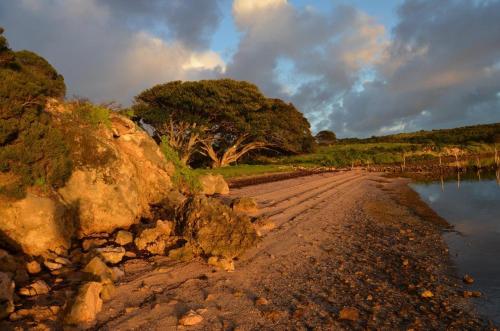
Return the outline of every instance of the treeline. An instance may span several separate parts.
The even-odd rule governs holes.
[[[500,123],[486,124],[447,129],[431,130],[430,131],[422,130],[417,132],[396,134],[383,136],[373,136],[369,138],[362,139],[358,138],[351,138],[339,139],[338,141],[342,143],[401,143],[451,145],[467,145],[473,143],[488,143],[486,144],[500,143]]]

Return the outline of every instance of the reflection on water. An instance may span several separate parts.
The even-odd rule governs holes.
[[[450,249],[451,256],[454,260],[461,275],[471,274],[476,280],[470,289],[482,291],[483,295],[481,299],[475,299],[480,313],[493,320],[495,324],[500,325],[500,173],[497,169],[496,173],[490,173],[470,174],[466,176],[458,174],[454,180],[444,180],[428,183],[418,183],[411,185],[428,205],[455,227],[456,232],[445,233],[444,237]]]

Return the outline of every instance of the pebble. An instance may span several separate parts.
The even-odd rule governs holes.
[[[182,316],[179,320],[179,325],[186,326],[191,326],[196,325],[202,322],[203,321],[203,317],[199,314],[192,310],[190,310],[186,315]]]
[[[340,311],[339,315],[339,319],[344,320],[357,321],[359,318],[359,312],[356,308],[350,307],[345,307]]]
[[[426,290],[422,292],[421,295],[422,298],[431,298],[435,295],[431,292],[432,291]]]
[[[19,290],[19,294],[23,296],[32,296],[41,295],[49,293],[50,289],[50,287],[42,280],[38,280],[33,283],[27,286],[22,288]]]
[[[255,303],[257,306],[261,306],[268,305],[269,303],[267,299],[263,297],[260,297],[256,299]]]
[[[473,284],[474,282],[474,278],[471,276],[467,274],[463,277],[463,282],[467,284]]]
[[[37,261],[33,260],[33,261],[26,263],[26,270],[27,270],[29,274],[36,274],[40,272],[41,270],[41,266]]]

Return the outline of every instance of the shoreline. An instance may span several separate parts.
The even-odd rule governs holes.
[[[165,256],[129,259],[122,264],[125,276],[116,286],[114,297],[105,303],[93,329],[177,329],[179,318],[191,310],[198,312],[204,320],[189,330],[251,329],[273,330],[314,328],[344,330],[387,329],[426,330],[430,329],[495,330],[475,312],[472,300],[463,296],[465,287],[453,264],[441,232],[450,225],[431,210],[408,185],[409,178],[390,178],[382,174],[361,171],[325,173],[273,182],[234,189],[229,197],[252,196],[259,202],[262,224],[258,224],[262,235],[260,243],[246,252],[235,261],[235,270],[229,273],[210,266],[201,257],[187,262],[173,261]],[[0,324],[7,329],[24,322]]]

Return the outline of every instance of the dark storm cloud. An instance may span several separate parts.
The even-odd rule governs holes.
[[[135,27],[142,28],[146,26],[162,30],[172,38],[184,43],[189,47],[200,49],[208,46],[210,42],[210,38],[220,22],[222,14],[219,4],[219,0],[173,0],[168,1],[162,0],[150,0],[146,1],[130,0],[99,0],[99,2],[108,6],[119,17],[126,19],[128,23]]]

